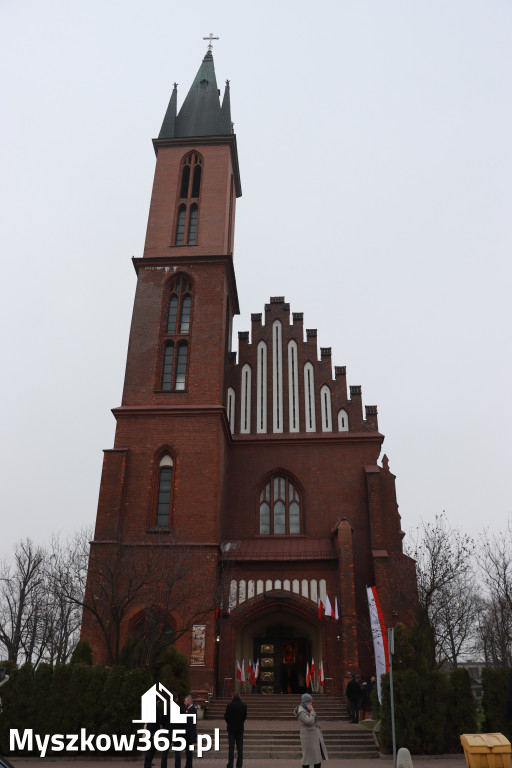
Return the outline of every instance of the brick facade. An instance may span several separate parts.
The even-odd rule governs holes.
[[[332,367],[330,347],[317,348],[316,330],[304,328],[303,313],[292,312],[283,297],[271,297],[263,312],[252,315],[251,332],[239,333],[238,354],[230,352],[232,320],[238,305],[232,250],[236,197],[241,195],[235,137],[231,135],[155,139],[157,161],[143,258],[134,259],[137,283],[121,406],[113,411],[117,424],[114,448],[105,452],[88,587],[90,599],[103,565],[123,551],[131,553],[124,566],[124,589],[135,571],[147,567],[148,552],[153,552],[155,574],[133,597],[119,624],[119,645],[135,633],[149,605],[161,607],[162,623],[174,629],[177,647],[190,657],[193,622],[205,627],[204,663],[191,666],[191,687],[223,689],[232,686],[236,661],[257,656],[262,647],[275,647],[274,664],[265,688],[295,692],[301,688],[303,661],[313,655],[338,693],[344,689],[347,673],[357,670],[368,676],[374,669],[365,585],[376,585],[387,625],[410,621],[416,598],[414,563],[402,553],[402,537],[394,481],[386,458],[378,465],[382,442],[375,406],[362,406],[361,387],[347,387],[345,366]],[[199,153],[202,167],[196,242],[176,244],[182,167],[189,153]],[[179,318],[171,329],[170,303],[181,275],[185,278],[191,307],[189,323],[182,333]],[[92,612],[85,612],[82,634],[92,641],[96,661],[111,662]],[[172,477],[168,515],[161,516],[162,469],[166,462]],[[338,604],[340,620],[318,616],[318,597]],[[187,344],[182,389],[178,388],[178,347]],[[170,573],[179,561],[181,582]],[[173,362],[166,366],[166,347]],[[178,585],[188,585],[177,598]]]

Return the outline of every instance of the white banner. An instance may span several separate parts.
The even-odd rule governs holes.
[[[367,587],[367,591],[370,619],[374,648],[377,687],[379,703],[381,700],[381,675],[389,672],[389,659],[387,635],[386,629],[379,601],[375,587]]]

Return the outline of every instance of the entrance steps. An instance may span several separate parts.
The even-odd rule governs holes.
[[[279,721],[288,721],[293,719],[293,711],[300,703],[300,694],[294,695],[242,695],[242,699],[248,704],[248,716],[252,719]],[[314,700],[314,707],[320,722],[333,721],[348,721],[349,717],[344,697],[330,697],[323,695],[315,695]],[[211,703],[207,715],[208,719],[213,718],[222,720],[227,704],[231,701],[231,697],[214,699]]]
[[[265,728],[246,728],[244,735],[244,758],[251,759],[294,759],[300,765],[301,753],[299,727],[297,721],[292,721],[287,729],[269,730]],[[374,742],[371,732],[361,726],[355,725],[338,730],[323,730],[323,735],[327,750],[330,758],[358,759],[379,758],[379,753]],[[228,742],[226,729],[219,722],[220,734],[220,750],[216,752],[209,752],[208,757],[212,758],[227,759],[228,751]],[[209,733],[213,737],[214,728],[210,725],[210,721],[204,721],[198,725],[198,731],[202,733]]]
[[[300,761],[301,755],[299,725],[293,713],[294,709],[300,702],[300,695],[242,695],[242,699],[248,704],[248,715],[244,736],[244,757],[263,760],[280,758]],[[323,733],[324,739],[330,758],[341,758],[352,759],[375,758],[379,756],[371,731],[363,726],[352,724],[347,713],[345,697],[331,697],[315,695],[314,704]],[[220,751],[207,753],[209,757],[227,758],[228,747],[226,725],[223,718],[227,704],[231,701],[231,697],[213,699],[207,712],[206,719],[198,722],[198,731],[213,736],[215,728],[220,728]]]

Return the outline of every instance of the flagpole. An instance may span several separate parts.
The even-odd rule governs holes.
[[[393,757],[393,767],[396,768],[396,743],[395,720],[394,704],[393,685],[392,656],[394,652],[394,629],[389,627],[387,631],[388,637],[389,659],[390,692],[391,713],[392,729]]]

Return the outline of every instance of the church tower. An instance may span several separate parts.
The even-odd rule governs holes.
[[[239,311],[233,264],[233,245],[236,199],[241,193],[236,140],[231,122],[229,83],[226,87],[221,105],[212,53],[208,50],[178,114],[176,84],[158,138],[153,141],[157,160],[143,256],[133,260],[137,281],[122,402],[113,412],[117,422],[114,448],[105,452],[92,559],[101,571],[104,550],[130,546],[135,562],[147,548],[167,550],[173,560],[178,546],[183,557],[201,573],[200,586],[208,585],[214,612],[225,470],[229,433],[225,409],[227,363],[233,315]],[[136,597],[120,628],[120,643],[137,628],[137,620],[144,622],[145,608]],[[84,612],[84,634],[93,640],[97,657],[111,662],[96,637],[94,616]]]
[[[125,641],[159,635],[188,655],[192,690],[216,689],[235,678],[236,661],[261,658],[260,693],[297,693],[304,690],[306,663],[321,663],[335,693],[344,691],[347,673],[359,670],[368,675],[374,671],[365,586],[376,586],[387,625],[410,620],[415,601],[415,564],[404,555],[394,480],[386,457],[377,465],[384,436],[378,431],[377,406],[362,406],[361,386],[347,386],[345,365],[332,368],[330,347],[317,348],[317,330],[305,327],[302,312],[292,312],[284,297],[271,297],[263,313],[253,314],[251,332],[240,332],[238,354],[231,351],[232,318],[239,311],[233,261],[235,206],[241,191],[236,140],[231,123],[229,82],[221,102],[210,48],[178,113],[176,84],[158,138],[154,140],[156,167],[143,256],[133,260],[137,281],[122,402],[113,412],[117,423],[114,449],[105,451],[95,534],[92,544],[83,635],[92,642],[96,662],[113,663]]]

